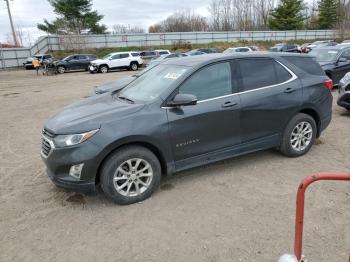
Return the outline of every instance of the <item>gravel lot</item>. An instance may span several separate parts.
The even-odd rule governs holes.
[[[325,171],[350,171],[349,155],[350,151],[350,113],[334,105],[332,123],[309,153],[301,158],[289,159],[272,150],[255,153],[184,172],[163,180],[160,189],[148,201],[128,206],[115,206],[101,194],[95,197],[84,197],[56,188],[46,176],[44,165],[39,157],[41,130],[46,119],[68,104],[92,94],[95,85],[131,74],[130,72],[115,72],[106,74],[70,73],[54,76],[36,76],[34,71],[9,71],[0,73],[0,239],[0,261],[194,261],[250,261],[276,261],[279,255],[293,251],[295,196],[300,179],[314,172]],[[307,196],[304,252],[311,261],[325,261],[336,262],[347,261],[350,249],[350,183],[338,182],[318,182],[309,189]]]

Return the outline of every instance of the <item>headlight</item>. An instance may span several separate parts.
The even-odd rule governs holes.
[[[76,145],[83,142],[87,140],[97,133],[99,129],[97,129],[85,133],[68,135],[59,135],[54,138],[54,143],[56,147],[61,148],[59,147],[64,147]]]

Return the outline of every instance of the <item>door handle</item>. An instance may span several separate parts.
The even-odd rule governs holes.
[[[223,105],[222,103],[222,108],[232,107],[238,104],[236,103],[238,102],[229,101],[225,102]]]
[[[288,87],[290,88],[286,88],[284,91],[284,93],[291,93],[297,90],[294,88]]]

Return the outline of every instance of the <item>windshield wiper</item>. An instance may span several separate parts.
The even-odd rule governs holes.
[[[118,96],[119,99],[127,101],[130,103],[134,104],[135,103],[132,99],[122,96]]]

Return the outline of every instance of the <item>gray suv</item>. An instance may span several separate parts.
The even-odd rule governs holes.
[[[285,155],[291,157],[301,156],[309,151],[315,140],[329,124],[331,120],[332,96],[330,90],[332,86],[330,81],[312,57],[281,53],[253,53],[248,54],[228,55],[219,54],[170,59],[140,75],[120,90],[91,97],[71,105],[48,120],[43,129],[41,156],[47,167],[48,175],[57,186],[85,193],[96,192],[96,187],[100,185],[104,193],[117,204],[129,204],[141,201],[149,197],[158,187],[162,175],[171,175],[180,171],[255,151],[271,148],[278,148]]]

